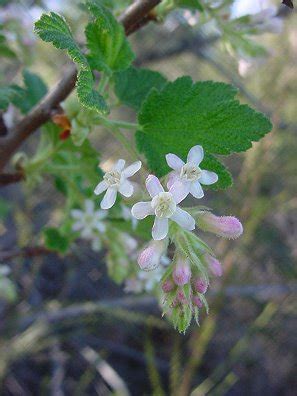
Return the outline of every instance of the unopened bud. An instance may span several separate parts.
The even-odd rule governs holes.
[[[168,293],[174,289],[174,283],[169,279],[168,279],[164,281],[162,285],[162,289],[164,293]]]
[[[197,292],[202,294],[206,293],[208,286],[207,282],[204,279],[200,278],[195,278],[193,284],[194,282],[194,287]]]
[[[199,212],[195,217],[198,227],[204,231],[211,232],[219,236],[230,239],[235,239],[239,237],[243,232],[243,228],[241,223],[236,217],[232,216],[216,216],[210,212]]]
[[[148,271],[154,270],[159,264],[160,263],[160,259],[165,249],[165,245],[163,241],[151,241],[146,248],[141,251],[138,257],[138,263],[141,269]]]
[[[176,300],[183,305],[186,305],[188,302],[183,290],[181,289],[180,288],[177,292],[176,296]]]
[[[214,276],[218,276],[218,277],[222,276],[223,272],[222,266],[220,262],[214,257],[210,255],[206,254],[205,258],[210,270]]]
[[[173,273],[173,279],[176,285],[181,286],[185,285],[185,284],[189,283],[189,282],[191,278],[191,270],[189,262],[189,260],[185,258],[179,258],[174,268]]]
[[[201,300],[198,296],[193,296],[192,299],[192,303],[199,308],[202,308],[203,306],[203,304]]]

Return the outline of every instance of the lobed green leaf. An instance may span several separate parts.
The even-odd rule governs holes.
[[[214,170],[219,175],[219,179],[213,188],[226,188],[232,184],[231,175],[213,154],[221,154],[225,155],[246,150],[252,146],[252,142],[260,140],[263,136],[271,130],[272,126],[269,120],[262,114],[257,112],[246,105],[242,105],[234,98],[237,91],[233,86],[223,83],[217,83],[208,81],[193,83],[190,77],[182,77],[168,84],[159,92],[154,88],[149,94],[142,106],[138,117],[139,123],[143,128],[136,133],[137,146],[140,152],[145,153],[150,169],[160,177],[168,173],[169,169],[165,159],[166,153],[173,153],[185,160],[189,149],[193,146],[199,144],[204,148],[205,158],[201,165],[202,169]]]
[[[147,69],[143,69],[131,67],[123,71],[119,72],[114,75],[115,88],[115,92],[120,101],[125,104],[139,111],[142,103],[152,88],[155,88],[159,90],[164,87],[167,81],[165,77],[158,72]]]

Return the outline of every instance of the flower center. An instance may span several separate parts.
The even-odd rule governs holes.
[[[112,187],[118,186],[120,185],[121,175],[121,173],[117,171],[113,170],[113,171],[108,172],[104,175],[104,179],[109,185],[110,186],[114,186]]]
[[[171,193],[167,192],[161,192],[153,198],[151,203],[152,207],[155,211],[155,215],[160,218],[170,218],[176,210],[176,203]]]
[[[202,173],[201,169],[196,165],[191,163],[186,163],[182,168],[180,174],[180,178],[187,180],[185,181],[193,182],[197,180],[201,177]]]
[[[85,224],[89,226],[93,224],[93,220],[94,220],[93,216],[89,214],[85,214],[84,221]]]

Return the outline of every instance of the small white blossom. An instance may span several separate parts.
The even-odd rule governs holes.
[[[169,176],[167,187],[170,188],[178,181],[183,197],[185,198],[189,193],[198,199],[203,197],[204,193],[201,184],[208,185],[214,184],[218,179],[218,175],[214,172],[201,169],[199,166],[204,157],[204,152],[202,146],[196,145],[190,149],[187,158],[187,163],[185,163],[177,156],[171,153],[166,155],[166,160],[169,167],[173,169]]]
[[[110,209],[115,203],[118,192],[125,197],[131,197],[133,193],[134,189],[133,185],[128,179],[138,172],[141,167],[141,161],[137,161],[125,168],[125,160],[119,159],[116,164],[111,171],[105,173],[103,177],[104,180],[99,183],[96,187],[94,191],[95,194],[98,195],[105,191],[106,192],[102,201],[101,202],[101,209]]]
[[[72,226],[72,230],[76,232],[79,231],[82,238],[92,241],[92,249],[96,251],[101,250],[101,241],[99,237],[98,233],[104,233],[106,228],[105,224],[102,220],[107,216],[106,212],[102,210],[94,210],[94,202],[91,200],[86,200],[84,203],[84,210],[76,209],[71,210],[71,217],[75,220]]]
[[[152,199],[150,202],[137,202],[132,208],[132,215],[138,219],[143,219],[149,215],[156,215],[152,231],[152,236],[154,240],[162,240],[168,235],[168,220],[170,219],[174,221],[182,227],[188,230],[193,230],[195,227],[195,219],[188,213],[177,205],[184,199],[184,194],[181,183],[176,183],[170,188],[168,192],[165,192],[157,176],[149,175],[146,180],[146,187]]]

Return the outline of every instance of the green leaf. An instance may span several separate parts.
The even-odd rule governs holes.
[[[235,152],[245,151],[251,147],[253,141],[258,141],[271,130],[272,126],[269,120],[262,114],[255,111],[246,105],[242,105],[234,98],[237,91],[233,86],[223,83],[218,83],[207,81],[193,84],[191,77],[182,77],[173,82],[166,85],[160,93],[154,88],[143,104],[138,117],[139,123],[143,128],[136,133],[137,144],[139,151],[145,153],[150,169],[160,177],[168,173],[170,169],[166,163],[165,155],[171,152],[185,159],[190,148],[199,143],[205,150],[205,158],[201,165],[202,169],[212,170],[219,174],[219,179],[213,188],[226,188],[232,184],[231,175],[213,154],[219,154],[226,155]]]
[[[94,79],[88,62],[86,58],[75,41],[73,37],[70,29],[64,18],[53,12],[42,15],[40,19],[35,24],[35,31],[39,36],[42,39],[47,42],[51,42],[57,49],[66,49],[71,59],[79,65],[80,69],[76,85],[78,98],[83,105],[88,108],[97,110],[99,113],[104,114],[108,113],[108,108],[103,97],[96,91],[93,88]]]
[[[0,56],[8,58],[16,58],[16,54],[15,53],[12,49],[10,49],[7,43],[6,38],[3,34],[0,33]],[[1,30],[1,25],[0,28]]]
[[[123,27],[114,17],[108,9],[94,2],[91,1],[87,2],[87,6],[94,18],[94,21],[89,23],[86,28],[85,32],[87,40],[87,46],[89,49],[88,59],[92,68],[110,74],[113,72],[123,70],[129,67],[135,56],[131,49]]]
[[[134,109],[139,110],[142,103],[152,88],[155,88],[159,90],[164,87],[167,81],[164,76],[157,72],[147,69],[142,69],[131,67],[124,71],[116,73],[114,76],[115,88],[115,92],[117,96],[121,101],[123,103],[134,108]]]
[[[23,88],[16,86],[13,87],[19,92],[12,100],[13,104],[21,110],[25,114],[29,112],[40,100],[47,92],[47,86],[39,76],[27,70],[23,70],[23,78],[25,87]]]
[[[16,86],[2,86],[4,87],[0,87],[0,110],[7,110],[7,109],[9,105],[16,97],[16,96],[20,95],[20,88]]]
[[[90,69],[81,69],[78,75],[77,84],[76,82],[77,94],[79,100],[83,105],[89,109],[93,110],[97,110],[99,113],[106,114],[109,112],[108,107],[103,97],[96,90],[92,89],[93,83],[93,77],[92,73]]]
[[[67,23],[65,19],[61,16],[53,12],[48,13],[50,14],[43,14],[40,18],[35,24],[35,32],[43,41],[47,42],[51,42],[56,48],[61,49],[66,49],[71,59],[76,63],[83,65],[88,66],[87,61],[85,57],[82,53],[78,45],[75,41],[72,35],[70,28]]]
[[[58,229],[54,228],[48,228],[44,230],[45,245],[48,249],[62,253],[64,253],[68,250],[69,244],[68,239],[62,235]]]
[[[203,11],[203,7],[200,1],[198,0],[177,0],[176,2],[178,7],[183,8],[187,8],[195,10]]]

